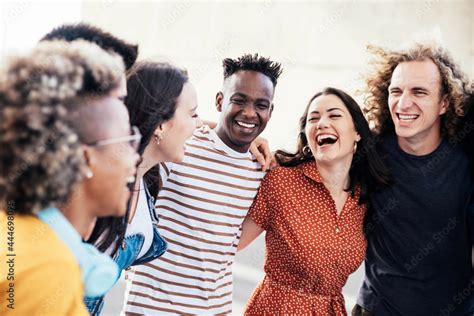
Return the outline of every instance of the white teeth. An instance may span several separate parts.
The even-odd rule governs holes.
[[[321,135],[318,135],[317,140],[319,142],[325,139],[332,139],[337,140],[337,137],[333,135],[329,134],[325,134]]]
[[[419,115],[412,115],[398,114],[399,118],[399,119],[404,120],[412,120],[416,119]]]
[[[236,121],[238,125],[243,126],[241,127],[252,128],[256,127],[256,124],[252,124],[246,123],[240,121]]]
[[[128,184],[136,182],[135,181],[135,176],[130,176],[128,177],[127,178],[127,182]]]

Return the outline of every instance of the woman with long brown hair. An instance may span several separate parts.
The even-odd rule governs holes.
[[[256,198],[244,222],[238,250],[246,246],[265,230],[266,234],[266,245],[265,278],[256,289],[247,305],[246,314],[281,313],[301,314],[314,313],[324,315],[346,315],[341,291],[349,275],[357,269],[364,259],[366,244],[364,233],[364,220],[366,213],[367,195],[379,186],[388,183],[388,172],[376,152],[371,132],[359,106],[348,94],[336,88],[326,88],[312,97],[300,120],[300,131],[296,153],[277,151],[276,158],[280,166],[270,172],[263,180]]]

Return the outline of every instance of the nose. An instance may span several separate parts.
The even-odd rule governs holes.
[[[397,102],[397,110],[401,112],[408,110],[411,106],[412,105],[412,101],[408,93],[404,92],[400,97]]]
[[[200,117],[197,117],[196,124],[196,129],[202,127],[203,123]]]
[[[256,112],[254,107],[255,106],[251,104],[247,104],[243,109],[242,114],[246,117],[254,117],[256,116]]]
[[[139,162],[141,158],[139,154],[135,151],[134,151],[132,159],[134,167],[135,165],[136,167]]]
[[[321,117],[318,122],[317,127],[319,129],[323,129],[328,127],[329,125],[329,119],[325,116],[321,116]]]

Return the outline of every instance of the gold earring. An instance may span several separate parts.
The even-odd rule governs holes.
[[[160,143],[163,139],[163,137],[161,133],[160,134],[156,134],[155,137],[157,145],[160,145]]]
[[[353,152],[355,155],[357,148],[357,141],[355,141],[354,144]]]
[[[93,172],[91,170],[87,170],[85,174],[85,176],[87,179],[91,179],[93,176]]]
[[[313,157],[313,154],[310,147],[308,146],[310,145],[305,145],[307,146],[304,146],[302,151],[305,158],[309,158]]]

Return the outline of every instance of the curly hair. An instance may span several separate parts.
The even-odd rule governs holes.
[[[260,56],[257,54],[252,55],[250,54],[246,54],[236,59],[227,58],[223,60],[224,76],[225,80],[236,72],[240,70],[250,70],[262,73],[271,79],[273,86],[276,86],[278,79],[282,72],[281,64],[273,61],[268,58]]]
[[[132,45],[99,28],[89,24],[81,22],[76,24],[68,24],[62,25],[54,29],[44,36],[40,41],[60,40],[64,40],[69,42],[77,40],[83,40],[94,43],[101,47],[102,49],[113,52],[121,56],[127,70],[128,70],[132,67],[136,60],[138,55],[138,45]]]
[[[375,56],[371,63],[374,67],[373,71],[365,79],[366,86],[363,91],[365,95],[364,99],[365,103],[364,111],[368,118],[375,125],[375,131],[381,134],[394,130],[394,125],[390,114],[388,102],[389,93],[388,88],[391,82],[391,76],[397,65],[403,62],[416,61],[420,61],[428,59],[433,61],[440,71],[441,83],[440,91],[441,95],[446,95],[449,103],[447,111],[441,118],[441,133],[449,140],[453,138],[457,132],[458,124],[465,111],[467,96],[471,89],[467,76],[462,72],[458,64],[455,63],[449,52],[445,49],[435,44],[429,43],[415,43],[411,48],[400,50],[387,50],[381,47],[370,45],[366,49]]]
[[[0,73],[0,149],[0,209],[14,203],[16,214],[31,214],[49,206],[57,206],[68,200],[73,185],[80,180],[80,169],[82,162],[79,137],[68,121],[71,112],[80,102],[83,97],[107,95],[118,86],[124,69],[121,59],[106,52],[94,44],[81,41],[70,43],[56,41],[40,43],[26,55],[12,57],[3,64]]]

